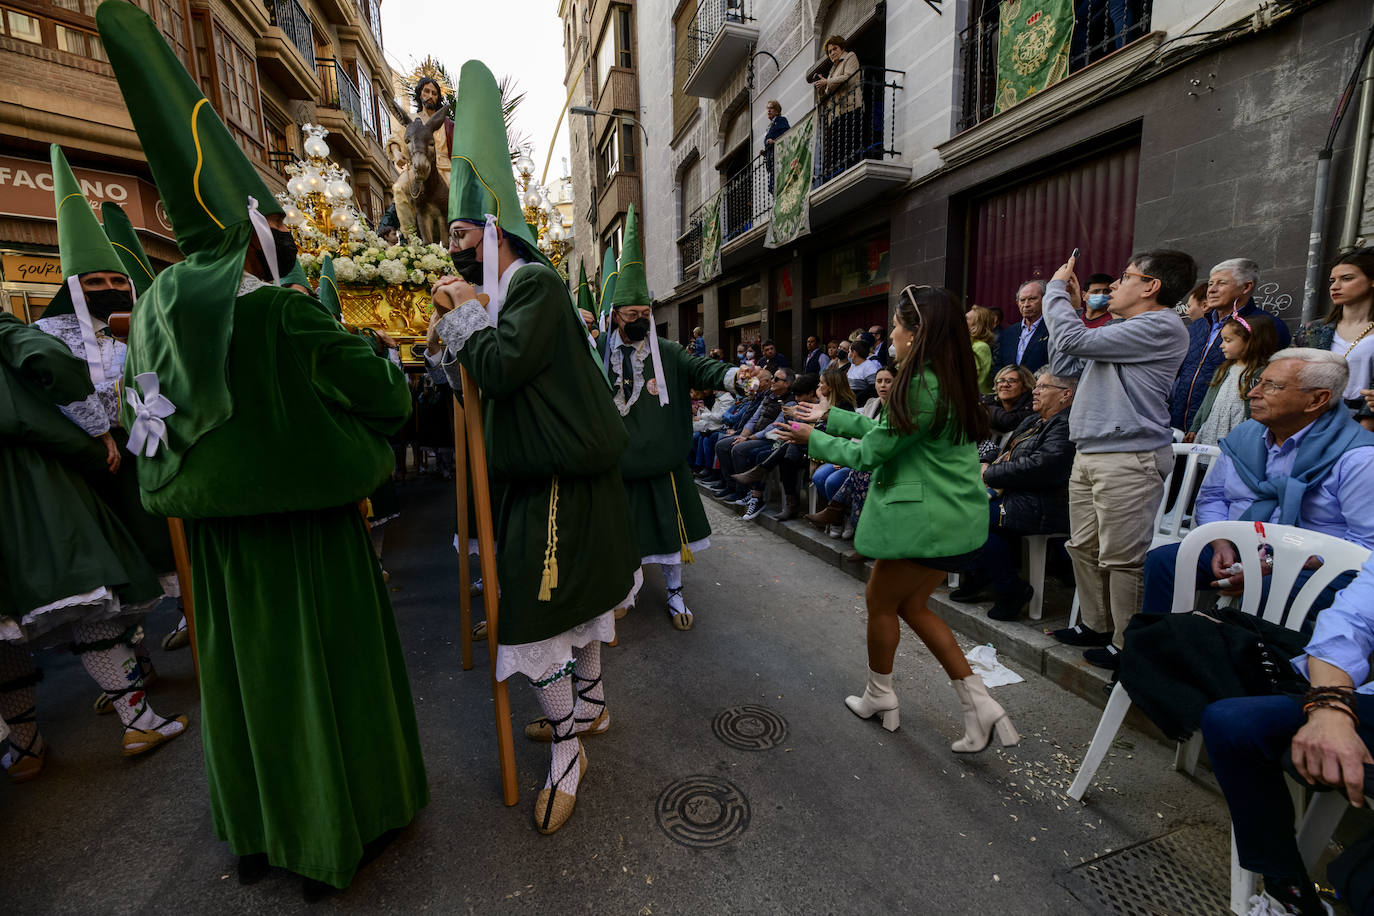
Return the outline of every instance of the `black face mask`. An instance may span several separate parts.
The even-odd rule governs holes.
[[[455,268],[463,279],[469,283],[474,284],[481,283],[483,276],[483,264],[478,261],[476,247],[462,249],[452,254],[451,258]]]
[[[625,338],[632,342],[636,342],[643,341],[648,336],[649,328],[649,320],[646,316],[625,323],[623,331]]]
[[[270,230],[273,236],[279,278],[284,277],[293,270],[297,262],[297,248],[292,233],[288,230],[278,230],[274,228]]]
[[[93,317],[106,321],[112,313],[132,311],[133,299],[130,291],[115,289],[102,289],[84,293],[88,310]]]

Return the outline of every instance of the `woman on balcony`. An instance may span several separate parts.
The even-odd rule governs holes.
[[[825,41],[825,52],[831,63],[829,74],[814,81],[824,128],[823,176],[827,180],[859,159],[863,146],[860,135],[863,118],[863,102],[859,77],[860,65],[856,53],[846,50],[845,38],[833,34]]]

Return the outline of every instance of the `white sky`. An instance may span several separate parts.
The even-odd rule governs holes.
[[[399,73],[408,74],[423,57],[434,56],[456,80],[465,61],[475,57],[482,60],[498,79],[512,74],[526,97],[515,113],[516,125],[532,144],[538,181],[566,93],[563,87],[564,55],[557,0],[383,0],[381,11],[385,55],[389,64]],[[569,157],[566,115],[550,163],[546,185],[562,176],[562,157]]]

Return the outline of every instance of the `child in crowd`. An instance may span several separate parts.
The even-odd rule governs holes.
[[[1222,327],[1220,348],[1225,359],[1212,378],[1209,389],[1184,441],[1214,446],[1235,427],[1249,418],[1249,393],[1269,359],[1278,349],[1278,335],[1273,321],[1268,315],[1253,315],[1247,318],[1237,315],[1225,321]]]

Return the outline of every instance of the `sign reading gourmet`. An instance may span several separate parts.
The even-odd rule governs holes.
[[[74,172],[86,197],[99,214],[100,202],[109,201],[119,204],[125,211],[135,227],[174,241],[172,229],[154,185],[138,177],[110,172],[79,168],[75,168]],[[55,219],[55,205],[51,168],[47,162],[0,155],[0,215],[49,220]]]

